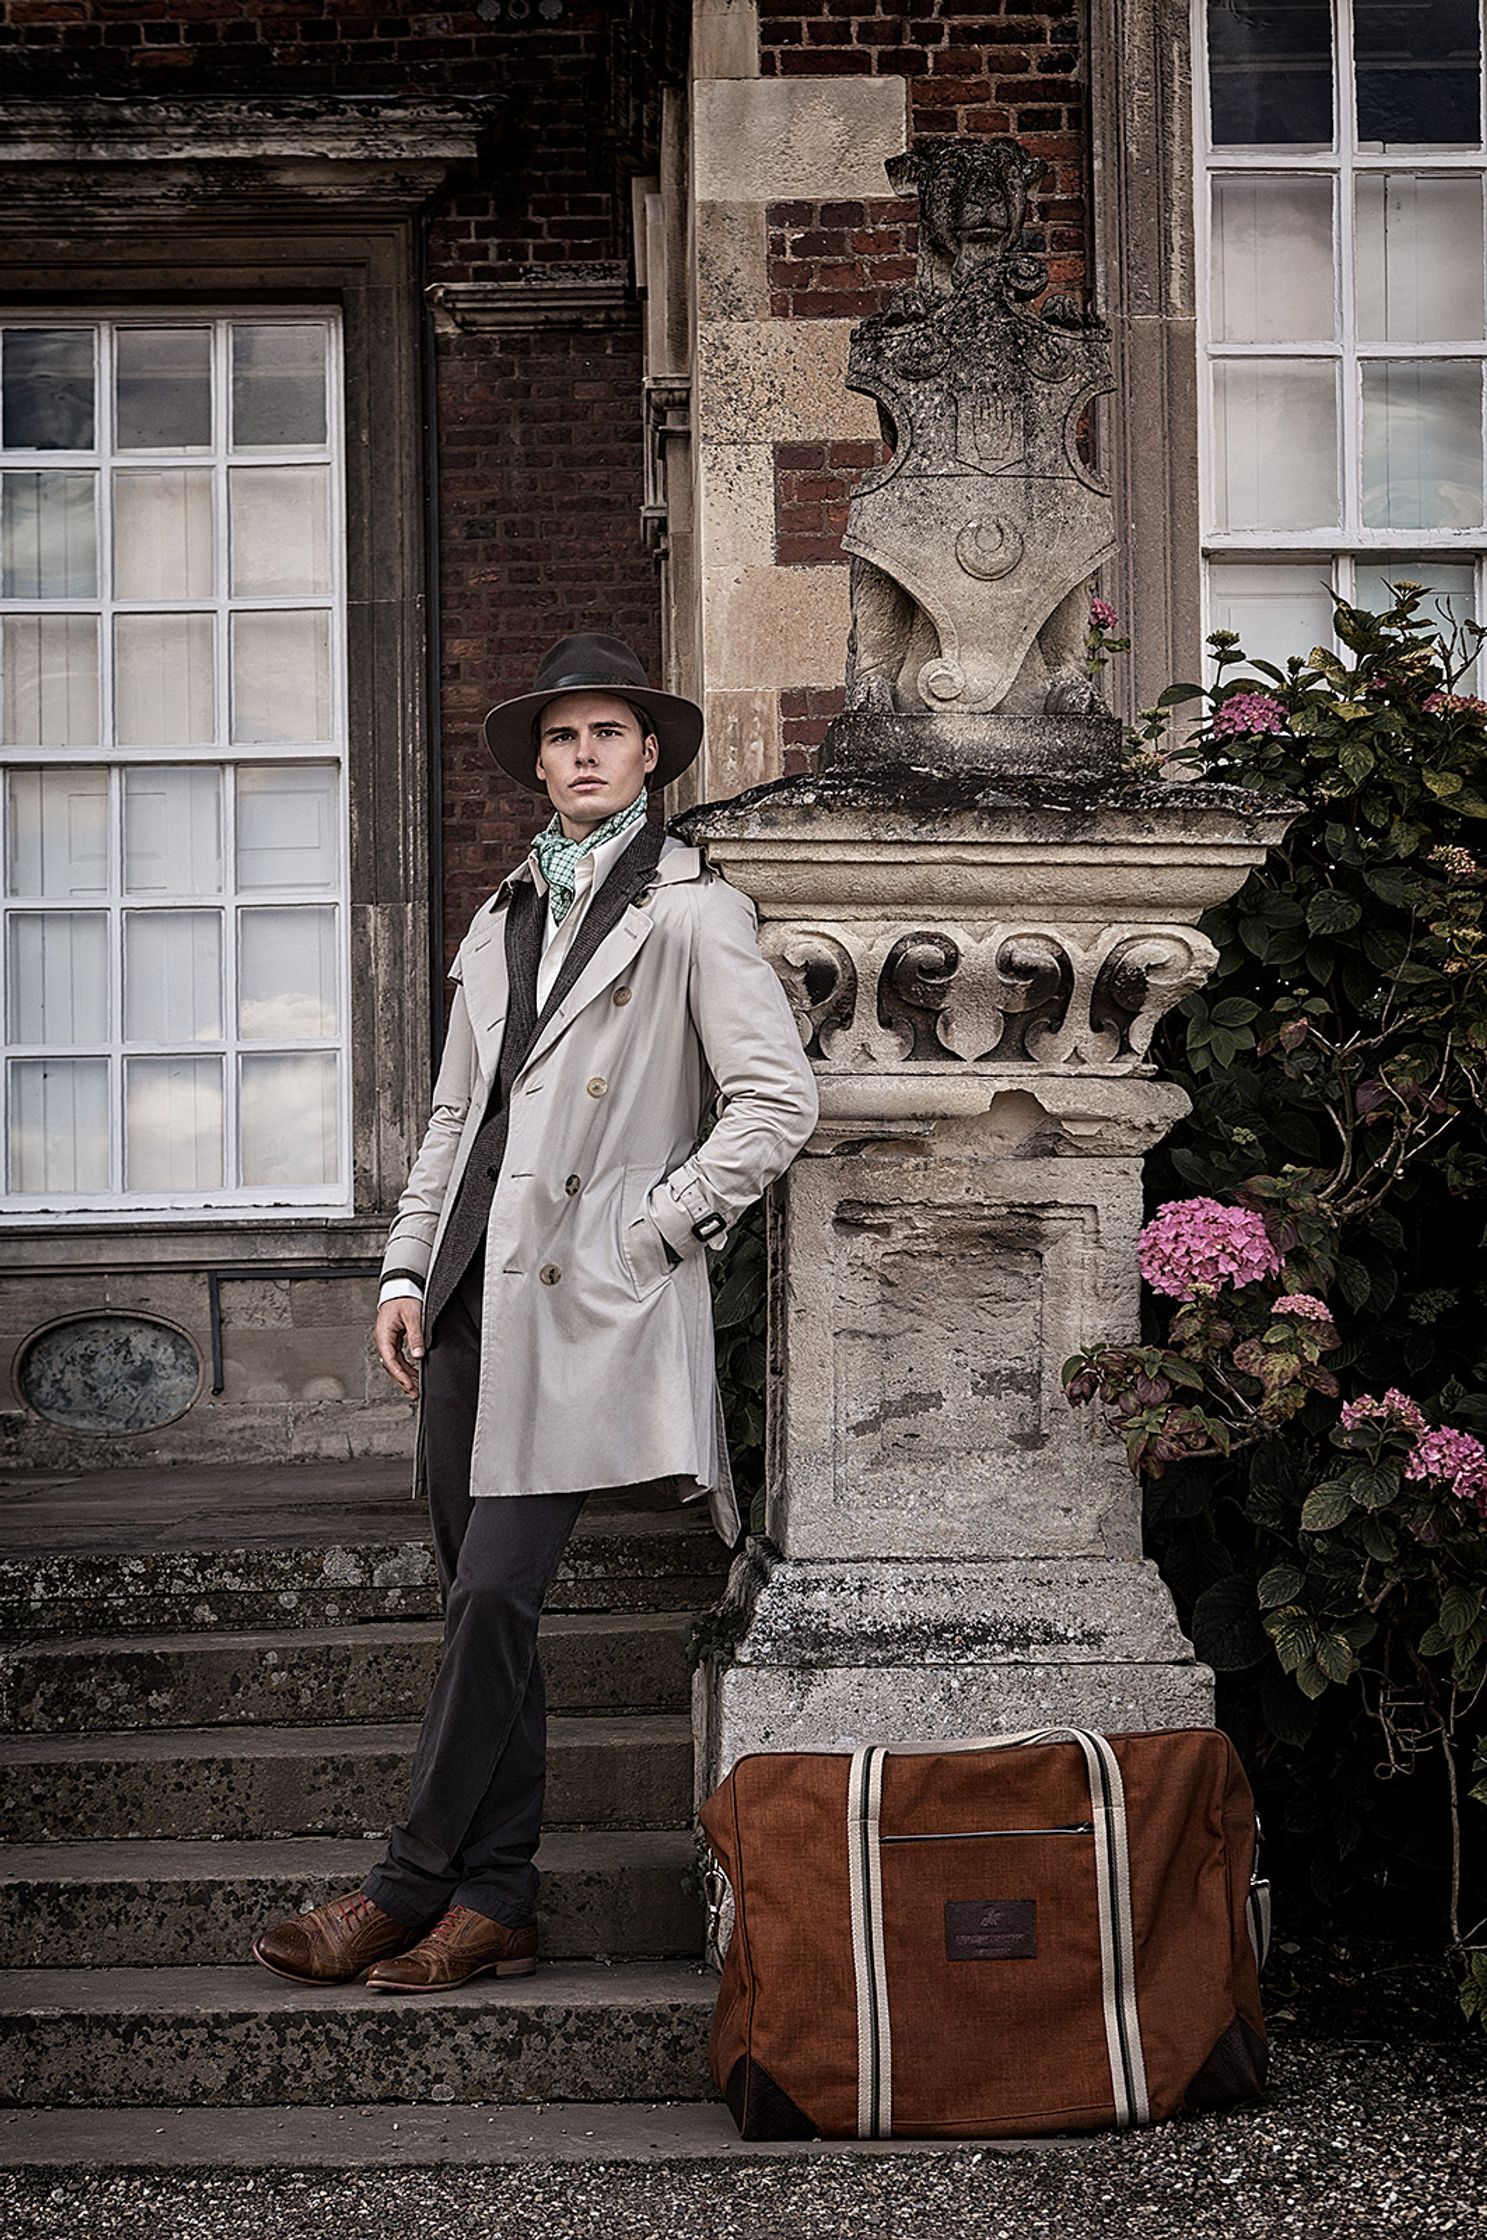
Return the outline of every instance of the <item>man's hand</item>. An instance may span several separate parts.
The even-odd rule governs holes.
[[[378,1356],[387,1374],[406,1396],[417,1399],[419,1390],[417,1369],[407,1365],[420,1363],[424,1355],[421,1301],[405,1296],[387,1301],[378,1308],[374,1326],[374,1342]]]

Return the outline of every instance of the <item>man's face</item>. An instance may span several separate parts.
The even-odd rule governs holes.
[[[544,707],[539,717],[537,769],[568,838],[580,838],[636,799],[657,760],[656,738],[645,731],[624,699],[606,692],[584,691],[562,694]]]

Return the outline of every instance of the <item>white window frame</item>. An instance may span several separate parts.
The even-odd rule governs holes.
[[[344,361],[341,315],[325,306],[251,302],[227,305],[169,302],[69,309],[18,304],[0,314],[0,327],[92,329],[95,333],[95,449],[86,452],[57,449],[0,451],[4,471],[94,471],[98,477],[98,592],[93,599],[0,601],[4,615],[79,613],[98,617],[100,724],[106,742],[97,747],[0,747],[0,872],[9,864],[7,773],[17,768],[109,769],[107,891],[78,900],[10,897],[0,880],[0,1035],[9,1035],[9,916],[48,911],[106,911],[110,922],[110,1040],[64,1049],[4,1042],[5,1084],[11,1059],[98,1056],[108,1061],[110,1186],[106,1193],[22,1193],[9,1189],[8,1095],[0,1099],[0,1207],[7,1228],[55,1224],[58,1219],[126,1225],[141,1218],[240,1221],[246,1213],[315,1220],[352,1211],[349,769],[348,765]],[[223,1066],[224,1173],[231,1174],[239,1155],[238,1057],[336,1053],[338,1177],[329,1184],[224,1185],[203,1192],[126,1190],[123,1185],[124,1105],[123,911],[132,908],[212,911],[222,920],[224,1036],[187,1045],[127,1044],[127,1056],[220,1056]],[[255,892],[254,903],[274,908],[333,904],[337,913],[337,1036],[246,1040],[236,1032],[239,904],[235,848],[236,768],[254,765],[334,766],[337,773],[337,880],[334,890]],[[212,748],[123,747],[107,741],[114,724],[112,617],[133,612],[213,613],[217,744]],[[153,469],[209,469],[213,478],[214,596],[209,599],[112,600],[112,470],[125,464]],[[231,738],[229,637],[232,614],[270,609],[330,611],[330,739],[297,749],[272,742],[234,743]],[[297,595],[232,595],[229,574],[227,480],[230,466],[326,465],[330,473],[329,592]],[[122,771],[130,766],[210,768],[219,774],[223,876],[216,896],[125,896],[123,877]],[[213,439],[210,448],[116,452],[113,442],[114,336],[126,326],[212,329]],[[320,325],[328,337],[325,445],[229,451],[229,328],[233,325]]]
[[[1199,376],[1199,447],[1204,636],[1213,628],[1212,560],[1300,561],[1325,555],[1335,595],[1353,601],[1357,563],[1379,553],[1432,554],[1475,562],[1475,614],[1484,614],[1487,525],[1460,529],[1365,528],[1362,523],[1362,367],[1365,362],[1477,361],[1487,384],[1487,341],[1405,344],[1358,342],[1354,263],[1354,200],[1356,180],[1369,174],[1408,173],[1482,177],[1487,173],[1487,43],[1479,50],[1479,148],[1371,152],[1358,148],[1352,0],[1332,0],[1334,138],[1332,149],[1291,153],[1279,148],[1215,147],[1212,140],[1206,0],[1193,0],[1196,303]],[[1332,363],[1338,370],[1338,478],[1343,522],[1336,529],[1216,531],[1216,450],[1213,369],[1219,362],[1286,358]],[[1331,179],[1334,256],[1334,339],[1329,342],[1219,342],[1212,333],[1213,183],[1221,176],[1298,174]],[[1487,229],[1484,225],[1484,304],[1487,298]],[[1479,38],[1487,42],[1487,25],[1479,5]],[[1487,419],[1484,415],[1484,485],[1487,481]]]

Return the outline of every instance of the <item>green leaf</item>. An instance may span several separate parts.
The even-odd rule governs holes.
[[[1240,1671],[1263,1662],[1268,1652],[1267,1638],[1259,1622],[1255,1584],[1248,1575],[1231,1574],[1208,1587],[1195,1602],[1189,1624],[1198,1658],[1222,1672]]]
[[[1341,1685],[1350,1679],[1357,1669],[1357,1659],[1348,1642],[1335,1632],[1320,1635],[1316,1646],[1315,1662],[1328,1680]]]
[[[1334,935],[1352,930],[1362,917],[1361,905],[1353,897],[1326,886],[1313,895],[1307,907],[1307,925],[1314,936]]]
[[[1301,1511],[1300,1526],[1302,1530],[1319,1533],[1333,1530],[1352,1513],[1353,1503],[1349,1494],[1334,1483],[1316,1488],[1307,1495]]]
[[[1245,998],[1231,996],[1222,999],[1212,1007],[1211,1017],[1214,1023],[1225,1028],[1240,1028],[1250,1025],[1259,1014],[1259,1005]]]
[[[1322,1695],[1329,1684],[1329,1677],[1314,1657],[1297,1667],[1295,1674],[1296,1684],[1308,1698],[1315,1699]]]
[[[1460,773],[1446,769],[1434,770],[1427,768],[1422,773],[1425,785],[1438,798],[1448,798],[1461,792],[1464,782]]]
[[[1428,1657],[1443,1655],[1451,1649],[1451,1642],[1440,1626],[1433,1623],[1424,1630],[1417,1645],[1420,1655]]]
[[[1348,1483],[1353,1500],[1367,1510],[1377,1510],[1386,1506],[1397,1496],[1401,1482],[1398,1470],[1386,1464],[1376,1465],[1369,1464],[1358,1467],[1350,1473]]]
[[[1483,1601],[1482,1592],[1456,1583],[1448,1588],[1442,1597],[1439,1621],[1440,1630],[1448,1640],[1454,1641],[1468,1632],[1482,1615]]]
[[[1205,688],[1199,684],[1177,683],[1165,689],[1159,696],[1155,704],[1159,708],[1173,707],[1205,696]]]
[[[1293,1602],[1301,1592],[1305,1583],[1304,1575],[1298,1567],[1283,1563],[1272,1568],[1263,1575],[1258,1583],[1257,1598],[1261,1608],[1268,1609]]]

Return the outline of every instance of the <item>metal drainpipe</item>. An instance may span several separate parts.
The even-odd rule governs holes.
[[[421,425],[423,442],[426,726],[428,747],[428,795],[427,802],[429,885],[428,970],[433,1068],[436,1072],[445,1034],[444,887],[442,816],[442,745],[439,466],[435,329],[427,292],[432,211],[425,208],[417,220],[416,281],[420,312]]]

